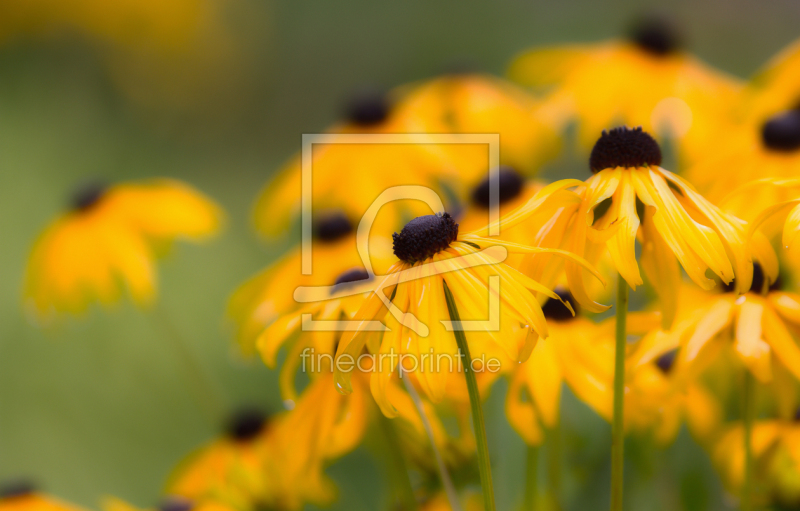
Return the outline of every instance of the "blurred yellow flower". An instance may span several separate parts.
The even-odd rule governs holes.
[[[594,175],[585,182],[570,180],[560,181],[543,189],[527,204],[502,219],[502,223],[508,229],[525,220],[556,192],[571,187],[578,187],[578,201],[566,195],[559,201],[562,206],[558,213],[560,224],[555,216],[550,225],[562,231],[562,247],[593,262],[607,249],[616,269],[632,288],[643,284],[634,246],[638,237],[642,247],[641,263],[660,298],[665,324],[671,323],[676,305],[677,288],[681,278],[678,262],[696,284],[705,289],[712,289],[717,282],[705,275],[709,269],[727,284],[735,277],[739,289],[749,289],[752,271],[750,249],[746,244],[746,226],[744,222],[721,210],[702,197],[683,179],[660,167],[661,151],[654,139],[640,128],[619,127],[603,133],[593,149],[589,163]],[[586,291],[580,266],[567,260],[566,273],[570,291],[581,306],[592,312],[601,312],[609,308],[594,301]]]
[[[21,481],[7,482],[0,485],[0,511],[83,511],[83,508],[70,504],[66,503],[37,491],[33,485],[26,481],[20,480]]]
[[[180,496],[172,495],[164,498],[156,508],[142,509],[133,506],[124,501],[117,498],[111,497],[104,499],[103,506],[104,511],[232,511],[242,509],[229,506],[213,500],[197,502]]]
[[[312,230],[311,255],[311,273],[307,275],[302,274],[302,248],[298,247],[285,256],[238,287],[229,299],[227,310],[228,317],[233,320],[236,331],[236,338],[243,353],[249,355],[255,353],[257,339],[264,329],[282,316],[301,307],[294,297],[295,290],[301,286],[332,286],[340,276],[351,270],[363,269],[366,262],[361,259],[357,246],[356,226],[339,210],[324,212],[317,216]],[[369,258],[375,272],[381,272],[388,268],[391,257],[391,245],[388,239],[377,236],[369,236]]]
[[[40,320],[52,319],[57,313],[81,313],[92,301],[107,305],[118,301],[124,286],[137,304],[146,305],[154,299],[156,288],[154,260],[175,238],[201,242],[218,232],[222,219],[222,211],[209,199],[183,183],[164,178],[141,183],[126,183],[108,187],[90,186],[79,191],[74,198],[71,210],[58,218],[46,228],[34,245],[26,268],[24,292],[25,306]]]
[[[748,83],[743,95],[741,117],[745,122],[757,123],[787,110],[800,107],[800,40],[796,40],[771,59]]]
[[[200,448],[180,464],[171,476],[166,489],[167,493],[200,502],[214,501],[238,509],[251,509],[261,503],[269,503],[274,500],[277,489],[274,474],[278,469],[275,458],[275,427],[271,419],[257,409],[242,409],[230,419],[225,435]]]
[[[417,362],[412,369],[404,365],[403,370],[414,375],[427,396],[437,403],[444,398],[449,373],[461,372],[461,360],[454,336],[443,322],[450,319],[444,285],[450,290],[458,310],[472,321],[486,318],[492,308],[487,306],[494,296],[497,300],[498,325],[488,321],[478,322],[468,336],[473,357],[486,356],[485,364],[498,352],[515,361],[526,361],[538,338],[548,336],[547,324],[534,293],[541,293],[558,300],[558,295],[502,262],[508,252],[559,254],[594,272],[585,261],[565,251],[530,247],[469,234],[459,234],[459,227],[448,213],[416,217],[394,236],[394,252],[398,259],[385,276],[377,279],[370,296],[355,315],[356,329],[343,333],[336,356],[358,359],[370,336],[371,322],[377,318],[385,318],[388,329],[382,336],[377,353],[378,366],[371,376],[372,393],[384,414],[391,418],[398,413],[386,391],[402,355],[407,354]],[[335,372],[337,385],[345,392],[351,392],[350,373],[339,368],[338,363]],[[495,279],[499,282],[502,292],[490,282]]]
[[[344,122],[327,130],[329,139],[314,144],[310,161],[313,178],[311,185],[314,208],[341,209],[351,218],[361,218],[376,198],[388,188],[401,185],[419,185],[441,190],[443,183],[462,196],[487,175],[490,162],[488,144],[462,143],[461,134],[500,134],[499,161],[530,174],[557,151],[558,139],[555,132],[537,119],[535,101],[524,92],[498,78],[484,75],[449,75],[428,81],[399,87],[389,95],[366,91],[354,97],[347,108]],[[299,211],[302,176],[301,156],[297,156],[260,193],[254,211],[256,230],[268,236],[274,236],[286,230]],[[407,219],[429,213],[419,201],[395,201],[385,205],[379,218],[385,230],[399,229]],[[407,134],[411,137],[382,143],[348,142],[346,137],[360,134],[371,135]],[[432,136],[445,136],[448,143],[435,140]]]
[[[681,49],[678,33],[665,19],[644,19],[627,41],[615,40],[593,44],[577,44],[530,50],[518,56],[511,65],[508,75],[515,81],[527,86],[553,89],[543,109],[563,127],[574,118],[579,122],[579,142],[588,149],[601,129],[614,124],[641,125],[648,131],[678,140],[681,159],[690,163],[707,152],[715,134],[733,120],[732,111],[742,87],[739,80],[712,68]]]

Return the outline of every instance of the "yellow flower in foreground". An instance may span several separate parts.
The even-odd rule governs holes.
[[[374,320],[384,318],[389,329],[381,333],[380,347],[374,351],[378,366],[371,376],[372,393],[385,415],[394,417],[397,412],[386,391],[398,364],[400,355],[407,355],[417,363],[410,367],[403,363],[403,371],[414,375],[425,393],[436,403],[443,398],[449,374],[463,370],[454,335],[444,323],[450,319],[445,292],[447,286],[464,321],[470,326],[467,336],[473,360],[485,356],[484,364],[488,371],[493,353],[501,352],[514,361],[526,361],[538,338],[548,337],[547,323],[534,293],[540,293],[558,300],[557,294],[503,263],[507,252],[532,253],[557,253],[593,271],[583,260],[567,252],[555,249],[534,248],[470,234],[460,235],[458,226],[448,213],[416,217],[394,236],[394,251],[399,260],[389,270],[388,274],[377,279],[370,296],[355,315],[356,328],[343,333],[336,358],[358,359],[374,328]],[[351,392],[350,373],[337,364],[335,374],[337,383],[344,392]]]
[[[418,185],[440,190],[443,182],[460,194],[476,184],[487,174],[490,164],[486,141],[467,143],[462,134],[499,134],[499,163],[530,173],[551,156],[558,144],[556,133],[536,117],[536,103],[527,93],[500,79],[489,76],[464,74],[443,76],[429,81],[400,87],[389,95],[365,93],[355,97],[348,105],[344,122],[326,131],[329,140],[314,143],[309,163],[314,177],[310,184],[315,208],[342,209],[352,218],[361,218],[379,195],[390,187],[402,185]],[[300,210],[302,175],[302,159],[298,155],[261,192],[254,210],[255,227],[266,236],[274,236],[286,230]],[[385,205],[378,219],[385,231],[397,230],[407,219],[428,213],[420,201],[395,201]],[[374,137],[355,141],[347,138],[361,134],[371,136],[404,135],[408,137],[390,137],[379,144]]]
[[[26,481],[17,481],[13,482],[6,482],[0,486],[0,511],[83,511],[83,508],[60,501],[37,491],[34,486]]]
[[[662,19],[645,20],[634,30],[629,41],[613,40],[595,44],[578,44],[530,50],[517,57],[510,67],[509,76],[523,85],[554,89],[548,101],[555,117],[565,126],[572,119],[579,120],[579,140],[585,148],[591,147],[597,132],[613,124],[643,125],[647,131],[679,139],[682,159],[693,161],[707,151],[707,146],[719,129],[732,119],[731,109],[742,87],[738,80],[710,67],[679,48],[679,38],[674,29]]]
[[[609,251],[617,271],[634,289],[643,283],[635,250],[637,238],[642,246],[640,262],[661,299],[666,324],[672,321],[680,278],[678,261],[692,280],[704,289],[712,289],[717,283],[706,275],[708,269],[727,284],[735,278],[740,289],[749,289],[752,271],[750,249],[746,245],[746,226],[744,222],[721,210],[702,197],[683,179],[660,167],[661,151],[654,139],[640,128],[632,129],[621,127],[603,133],[591,152],[590,167],[595,174],[585,182],[570,180],[559,181],[542,190],[530,202],[501,220],[501,225],[508,229],[522,222],[535,213],[554,193],[570,187],[579,186],[577,201],[567,196],[557,201],[561,207],[547,227],[561,231],[562,247],[593,262],[605,251]],[[588,296],[579,265],[567,260],[566,273],[570,291],[581,306],[592,312],[600,312],[607,309]]]
[[[261,503],[267,504],[273,501],[277,490],[274,474],[278,469],[275,464],[275,427],[265,414],[255,409],[244,409],[237,413],[229,423],[225,435],[204,446],[180,464],[172,476],[167,486],[167,493],[200,502],[211,501],[222,503],[237,509],[250,509]]]
[[[25,303],[39,319],[48,319],[61,312],[80,313],[92,302],[108,304],[118,301],[124,286],[137,304],[146,305],[154,299],[156,288],[154,260],[174,239],[201,241],[215,234],[220,228],[222,213],[214,203],[188,186],[174,180],[160,179],[147,182],[120,184],[105,188],[95,186],[82,189],[74,198],[71,210],[54,221],[39,238],[33,248],[26,271],[24,294]]]

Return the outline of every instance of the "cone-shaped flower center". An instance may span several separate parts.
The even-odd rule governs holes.
[[[448,213],[441,214],[421,216],[412,220],[398,233],[393,233],[393,244],[394,254],[401,260],[410,264],[424,260],[447,248],[458,238],[458,225]]]
[[[229,423],[227,429],[227,435],[233,439],[241,442],[245,442],[254,438],[260,433],[267,421],[267,416],[259,410],[253,409],[243,409],[234,414]]]
[[[371,276],[364,268],[354,268],[343,273],[338,276],[334,284],[334,286],[331,292],[334,293],[348,287],[349,285],[361,283],[365,281],[370,280]]]
[[[655,362],[657,367],[666,375],[670,373],[672,369],[677,356],[678,350],[674,349],[667,352],[658,357]]]
[[[390,102],[385,93],[374,90],[364,90],[353,95],[347,103],[345,115],[349,122],[362,126],[370,126],[379,124],[388,118],[391,108]]]
[[[497,172],[497,186],[499,190],[499,203],[501,204],[514,199],[521,193],[524,185],[524,179],[513,169],[506,166],[501,166]],[[491,205],[490,198],[490,194],[492,181],[492,177],[490,174],[473,190],[471,198],[474,205],[488,209]]]
[[[72,195],[71,202],[72,209],[78,211],[86,211],[99,202],[106,190],[106,186],[102,183],[96,182],[90,182],[77,188]]]
[[[186,497],[175,495],[165,497],[158,507],[158,511],[190,511],[194,506],[193,502]]]
[[[29,495],[35,493],[36,489],[35,485],[31,481],[23,479],[5,482],[0,487],[0,499],[7,499]]]
[[[353,226],[345,214],[341,212],[335,212],[326,215],[315,223],[313,230],[314,236],[318,240],[326,242],[335,242],[353,232]]]
[[[762,141],[764,146],[774,151],[788,152],[800,149],[800,110],[793,110],[776,115],[769,119],[762,127]]]
[[[635,26],[631,33],[631,40],[641,49],[655,56],[665,56],[677,50],[680,45],[680,38],[675,26],[668,20],[663,17],[653,16],[642,20]]]
[[[561,301],[554,299],[550,299],[541,307],[545,317],[549,320],[560,322],[575,319],[570,311]],[[570,304],[577,315],[578,311],[578,304],[570,292],[562,288],[558,288],[553,291],[564,301]]]
[[[629,168],[642,167],[648,165],[660,165],[662,158],[661,150],[657,142],[647,133],[643,131],[641,127],[631,129],[626,127],[619,127],[608,131],[603,131],[600,137],[593,148],[590,157],[590,169],[595,173],[608,168],[622,167]]]

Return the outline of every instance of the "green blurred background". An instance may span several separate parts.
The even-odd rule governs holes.
[[[116,495],[144,507],[153,504],[171,467],[189,451],[218,433],[219,425],[193,398],[193,384],[180,368],[181,361],[165,332],[164,317],[190,342],[190,348],[221,389],[229,406],[254,402],[276,411],[281,408],[275,374],[258,362],[238,358],[222,319],[227,296],[242,280],[275,259],[295,241],[291,238],[266,245],[250,229],[249,212],[257,190],[300,145],[301,134],[319,132],[336,119],[347,92],[366,84],[387,87],[431,76],[461,63],[499,74],[517,51],[533,45],[573,41],[591,41],[618,35],[634,16],[660,4],[655,2],[577,0],[525,2],[426,1],[382,2],[265,2],[228,0],[219,21],[229,32],[235,58],[216,55],[194,75],[169,65],[149,65],[159,51],[133,48],[69,25],[0,34],[0,479],[32,476],[50,492],[95,509],[103,495]],[[27,254],[39,231],[63,209],[75,184],[97,177],[111,182],[166,175],[187,181],[219,201],[229,213],[225,234],[204,246],[178,245],[160,268],[160,292],[157,315],[123,304],[111,311],[96,310],[43,332],[28,322],[21,307],[21,285]],[[691,49],[707,62],[745,78],[799,34],[800,4],[795,0],[711,0],[671,2],[669,11],[680,19]],[[627,484],[629,510],[726,509],[726,499],[705,455],[685,433],[665,453],[631,444]],[[569,509],[601,509],[607,504],[609,426],[569,396],[565,397],[566,504]],[[524,445],[507,424],[502,410],[503,383],[499,384],[486,406],[499,509],[511,509],[521,501],[524,473]],[[377,464],[363,447],[330,468],[343,496],[333,509],[377,509],[383,504],[387,488]],[[20,0],[0,0],[0,21],[7,9]],[[128,79],[136,81],[135,93],[125,87]],[[83,0],[55,0],[77,6]]]

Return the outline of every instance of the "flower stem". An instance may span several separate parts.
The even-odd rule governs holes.
[[[741,498],[741,507],[742,511],[751,511],[753,508],[752,500],[753,486],[753,463],[752,432],[755,413],[755,383],[754,378],[749,370],[745,369],[744,374],[744,387],[742,397],[742,406],[744,437],[744,451],[745,455],[744,476]]]
[[[536,446],[528,446],[527,451],[527,457],[525,497],[524,509],[528,511],[532,511],[536,509],[538,494],[538,464],[539,448]]]
[[[547,442],[548,440],[548,485],[551,498],[551,509],[556,510],[561,509],[560,503],[561,501],[561,461],[562,457],[561,446],[561,432],[560,421],[558,421],[552,429],[548,432]]]
[[[480,477],[484,501],[484,511],[495,511],[494,492],[485,426],[477,380],[472,369],[472,362],[465,334],[461,327],[460,318],[454,298],[445,281],[443,279],[443,287],[449,313],[453,326],[457,345],[464,362],[463,367],[470,400],[474,431],[476,439]]]
[[[394,425],[389,418],[385,416],[379,411],[377,411],[378,419],[380,427],[383,433],[388,456],[390,476],[393,481],[393,485],[403,511],[416,511],[418,508],[417,502],[409,476],[408,470],[399,439]]]
[[[625,376],[625,361],[627,341],[626,326],[628,303],[628,284],[620,274],[618,280],[615,339],[614,401],[613,406],[611,461],[611,511],[623,511],[623,480],[624,458],[624,398]]]

